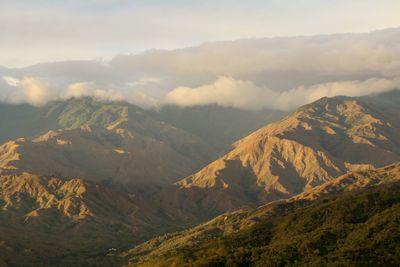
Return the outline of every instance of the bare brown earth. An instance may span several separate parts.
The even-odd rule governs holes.
[[[396,163],[382,168],[364,171],[355,172],[346,174],[332,180],[314,188],[307,190],[304,192],[291,198],[290,200],[314,200],[322,197],[328,195],[357,190],[361,188],[378,185],[391,182],[400,181],[400,163]]]
[[[14,174],[26,171],[34,174],[64,178],[76,177],[102,183],[106,185],[119,185],[133,192],[145,191],[177,181],[182,175],[189,175],[214,158],[219,152],[199,137],[183,129],[178,128],[153,116],[147,111],[124,102],[100,102],[90,98],[80,98],[56,102],[50,104],[38,110],[21,106],[0,105],[2,112],[5,112],[1,128],[15,132],[13,136],[23,136],[24,138],[15,138],[0,146],[0,173],[7,174]],[[6,137],[1,132],[0,139]],[[36,130],[28,130],[36,126]],[[21,111],[24,116],[18,116]]]
[[[0,175],[0,258],[12,266],[24,266],[30,264],[40,266],[45,262],[50,265],[52,261],[58,262],[65,258],[71,258],[79,261],[88,258],[104,257],[110,248],[116,248],[120,249],[130,244],[144,240],[157,233],[177,228],[169,225],[156,213],[156,209],[137,197],[96,184],[78,179],[65,180],[53,177],[45,177],[25,173],[18,175]]]
[[[182,216],[187,220],[200,217],[205,218],[242,207],[252,207],[275,200],[290,197],[320,185],[348,172],[366,170],[384,166],[400,160],[400,128],[398,119],[399,109],[383,110],[361,100],[347,97],[336,97],[334,98],[323,98],[298,110],[280,121],[268,125],[236,143],[233,150],[194,174],[185,178],[161,194],[158,204],[168,211],[179,210],[180,214],[175,214],[171,212],[171,216]]]
[[[74,129],[69,129],[50,131],[34,140],[20,139],[8,142],[0,146],[0,172],[8,174],[24,171],[31,173],[43,175],[53,175],[59,177],[78,177],[92,181],[101,182],[106,184],[129,185],[132,190],[146,188],[152,185],[164,185],[174,182],[181,174],[189,174],[195,170],[204,159],[199,159],[200,153],[193,152],[193,155],[187,155],[172,147],[170,143],[152,138],[145,137],[120,125],[108,129],[94,126],[84,126]],[[190,144],[196,145],[196,140],[185,140],[186,135],[180,136],[178,134],[177,138],[182,146],[187,146],[190,154]]]

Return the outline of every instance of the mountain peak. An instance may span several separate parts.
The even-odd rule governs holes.
[[[176,194],[186,199],[190,191],[197,193],[190,193],[193,201],[199,206],[206,210],[208,203],[220,203],[216,206],[207,208],[213,215],[235,208],[258,205],[277,199],[289,197],[322,184],[350,171],[364,170],[383,166],[400,160],[400,128],[390,123],[397,118],[384,115],[376,109],[358,99],[340,96],[332,98],[324,98],[299,109],[278,122],[272,123],[235,143],[233,150],[194,174],[177,183]],[[176,197],[180,201],[186,201]]]

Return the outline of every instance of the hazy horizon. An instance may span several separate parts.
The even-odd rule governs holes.
[[[301,0],[294,3],[290,0],[246,1],[187,1],[177,0],[165,2],[157,0],[147,1],[108,0],[84,1],[71,0],[67,1],[52,1],[48,0],[32,1],[25,0],[11,1],[0,1],[0,22],[2,26],[0,64],[11,67],[31,65],[37,63],[65,60],[102,58],[109,59],[118,54],[128,54],[155,49],[173,49],[197,45],[207,42],[252,38],[286,36],[298,36],[322,34],[368,32],[376,30],[400,26],[400,19],[397,13],[400,8],[400,2],[392,0],[359,0],[349,1],[339,0],[333,1]]]
[[[235,38],[231,39],[226,39],[207,41],[200,41],[197,43],[167,48],[158,47],[156,46],[136,51],[116,52],[113,54],[108,55],[108,57],[102,56],[87,58],[83,57],[81,58],[77,57],[72,59],[68,58],[62,58],[54,60],[45,60],[19,65],[14,65],[0,64],[0,68],[13,69],[23,69],[45,64],[72,62],[95,62],[107,64],[107,63],[120,56],[137,56],[155,52],[172,52],[215,44],[219,44],[246,41],[256,41],[274,39],[278,40],[281,39],[300,38],[325,37],[331,36],[361,34],[367,34],[386,31],[396,30],[400,29],[400,23],[399,26],[386,27],[361,31],[342,31],[329,33],[321,32],[306,34],[302,34],[298,35],[294,34],[290,35],[264,36]]]
[[[288,111],[322,97],[339,95],[358,96],[400,88],[400,17],[397,12],[400,8],[400,2],[392,0],[373,0],[333,1],[301,0],[294,2],[289,0],[219,1],[187,1],[177,0],[165,2],[160,0],[142,1],[112,0],[80,1],[20,0],[12,1],[0,1],[0,24],[2,28],[0,39],[0,101],[10,103],[27,103],[38,106],[43,105],[52,100],[64,99],[73,96],[91,96],[106,100],[123,100],[147,108],[159,107],[168,104],[187,106],[214,104],[222,106],[253,110],[268,108]]]
[[[137,54],[118,55],[107,61],[92,60],[51,62],[22,68],[0,69],[0,101],[11,103],[27,103],[40,106],[50,101],[82,96],[93,96],[99,99],[114,101],[124,100],[145,108],[159,107],[168,104],[187,106],[214,104],[222,106],[256,110],[267,108],[288,111],[323,97],[339,95],[356,96],[378,93],[400,88],[400,28],[391,28],[383,30],[364,33],[300,36],[280,38],[256,38],[231,41],[209,42],[201,45],[173,50],[153,50]]]

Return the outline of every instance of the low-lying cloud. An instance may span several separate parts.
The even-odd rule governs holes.
[[[26,77],[20,80],[7,76],[2,78],[3,82],[0,82],[1,91],[0,92],[0,102],[16,104],[26,103],[35,106],[42,106],[50,101],[57,100],[63,100],[71,98],[92,97],[100,101],[125,101],[146,108],[152,108],[156,107],[160,102],[136,89],[134,85],[128,85],[125,87],[114,88],[113,85],[102,87],[93,82],[85,82],[73,83],[65,87],[61,87],[51,83],[45,79],[34,77]]]
[[[95,83],[89,82],[83,82],[81,83],[76,83],[72,84],[61,94],[60,98],[65,99],[73,97],[77,98],[82,97],[89,96],[102,101],[125,101],[146,108],[154,108],[158,106],[158,101],[150,96],[149,96],[138,90],[134,90],[135,84],[128,84],[128,87],[116,89],[116,88],[101,89],[97,87]],[[142,85],[145,83],[142,81],[137,82]]]
[[[10,103],[16,104],[23,103],[27,103],[36,106],[45,105],[47,102],[57,98],[56,92],[50,90],[49,85],[45,81],[38,78],[30,77],[26,77],[20,80],[8,76],[2,77],[3,83],[0,83],[2,90],[0,94],[0,101]]]
[[[3,84],[7,84],[0,93],[0,101],[17,104],[26,103],[36,106],[41,106],[52,100],[62,100],[89,96],[101,101],[125,101],[146,108],[157,108],[165,104],[185,107],[214,104],[227,107],[233,107],[242,109],[257,110],[265,108],[288,111],[326,96],[331,97],[339,95],[354,96],[361,96],[376,93],[380,93],[400,88],[400,77],[388,78],[372,78],[362,81],[358,80],[323,83],[310,86],[300,86],[284,91],[278,91],[265,87],[259,86],[248,80],[240,80],[230,77],[220,76],[212,83],[196,87],[178,87],[158,98],[152,97],[139,90],[135,90],[135,84],[129,84],[125,87],[113,88],[112,86],[103,88],[92,82],[86,82],[74,83],[62,88],[57,88],[49,82],[39,78],[27,77],[21,80],[10,77],[3,77]],[[143,80],[137,83],[144,84]]]
[[[19,69],[0,68],[0,101],[14,103],[28,103],[34,105],[43,105],[49,101],[71,97],[91,96],[104,101],[126,101],[147,108],[170,104],[183,106],[204,105],[213,103],[221,105],[247,109],[271,108],[285,110],[289,110],[310,102],[324,96],[344,95],[355,96],[399,88],[400,66],[400,28],[395,28],[363,34],[346,34],[299,37],[252,39],[202,44],[200,46],[168,51],[157,50],[134,55],[119,55],[109,61],[73,61],[46,63]]]
[[[283,92],[279,92],[266,88],[259,87],[250,81],[237,80],[230,77],[219,77],[214,83],[201,86],[197,88],[183,87],[179,87],[168,93],[165,99],[166,103],[182,106],[189,106],[213,104],[217,104],[223,106],[235,107],[245,109],[259,109],[266,108],[282,110],[291,110],[319,99],[326,96],[331,97],[339,95],[354,96],[361,96],[376,93],[380,93],[395,89],[400,88],[400,77],[390,79],[374,78],[363,81],[350,81],[334,82],[314,85],[309,87],[301,86]]]

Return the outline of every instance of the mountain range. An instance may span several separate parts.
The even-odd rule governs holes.
[[[324,98],[301,108],[277,122],[267,125],[235,143],[233,149],[196,173],[181,180],[164,190],[160,195],[157,205],[162,206],[167,210],[185,210],[185,215],[190,214],[196,218],[207,218],[242,207],[255,207],[267,202],[289,197],[320,185],[348,172],[381,167],[400,160],[400,125],[398,119],[400,112],[400,94],[396,91],[375,97],[381,101],[374,101],[375,98],[352,98],[346,97]],[[393,101],[396,105],[380,105],[385,98]]]
[[[213,113],[227,113],[233,109],[219,108],[199,108],[190,113],[185,110],[149,111],[128,103],[103,103],[87,97],[51,103],[43,107],[33,107],[26,105],[15,105],[5,104],[0,106],[4,122],[1,127],[0,140],[8,141],[1,146],[1,164],[2,172],[13,173],[21,170],[37,174],[69,178],[74,177],[111,184],[124,184],[136,192],[143,187],[163,185],[173,182],[180,177],[190,174],[229,148],[227,144],[216,146],[220,139],[229,141],[244,135],[253,128],[257,128],[262,121],[269,122],[282,113],[265,111],[256,112],[235,110],[237,116],[233,116],[225,122],[233,125],[227,132],[212,126],[214,124],[222,124],[223,117],[216,118]],[[216,130],[211,133],[203,132],[197,135],[191,124],[174,126],[172,117],[181,117],[186,115],[187,121],[194,120]],[[243,126],[236,122],[242,118],[249,119],[247,125]]]
[[[287,256],[287,265],[296,261],[307,264],[329,261],[325,253],[334,251],[341,255],[333,245],[318,253],[316,259],[310,257],[309,251],[316,248],[311,245],[290,254],[290,247],[300,247],[297,243],[281,243],[291,234],[282,230],[287,225],[286,216],[300,216],[299,225],[308,223],[315,216],[306,212],[308,206],[325,215],[325,209],[333,210],[342,216],[349,216],[357,208],[340,211],[342,207],[353,201],[367,207],[360,214],[366,220],[387,213],[397,201],[399,165],[391,165],[400,161],[400,91],[392,91],[387,93],[354,98],[341,96],[320,99],[288,114],[270,110],[250,111],[214,106],[180,108],[175,106],[167,106],[157,110],[148,110],[123,102],[104,102],[88,97],[51,102],[41,107],[22,105],[1,104],[0,144],[0,266],[94,266],[118,266],[125,264],[151,266],[218,264],[230,262],[240,264],[283,264],[283,258]],[[264,260],[283,247],[275,262]],[[297,224],[293,228],[300,241],[304,234]],[[211,259],[203,253],[218,249],[217,257]],[[261,248],[256,252],[249,252],[245,244]],[[265,240],[252,240],[257,230]],[[350,236],[354,229],[342,224]],[[365,198],[374,200],[374,206],[364,202]],[[331,236],[329,231],[328,236],[322,235],[317,243]],[[387,196],[389,204],[377,196]],[[335,242],[344,238],[334,237]]]

